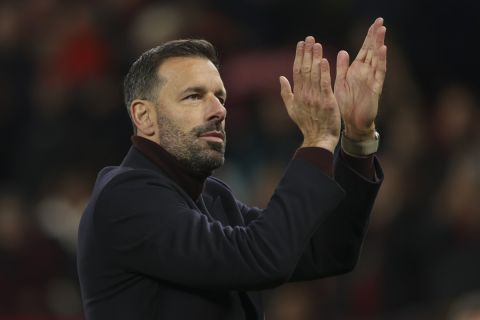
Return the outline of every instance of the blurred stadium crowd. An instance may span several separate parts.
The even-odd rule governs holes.
[[[209,40],[218,48],[222,62],[221,71],[229,94],[227,127],[228,141],[226,165],[216,173],[229,184],[240,199],[252,205],[262,206],[266,203],[286,164],[301,142],[299,132],[287,116],[280,98],[278,75],[290,76],[295,43],[310,33],[325,45],[326,55],[332,65],[338,50],[347,49],[353,59],[368,26],[376,16],[384,16],[387,25],[388,71],[377,124],[382,140],[380,154],[386,177],[375,207],[363,252],[356,269],[348,275],[306,283],[292,284],[272,291],[267,320],[346,319],[431,319],[480,320],[480,113],[478,91],[478,74],[473,74],[474,54],[466,45],[476,21],[466,18],[476,5],[471,1],[458,1],[445,8],[430,0],[421,3],[368,1],[360,3],[352,0],[300,1],[250,0],[240,1],[174,1],[116,0],[94,1],[28,0],[2,1],[0,5],[0,135],[2,150],[0,161],[0,319],[27,319],[31,316],[40,316],[44,319],[83,319],[75,263],[76,229],[96,174],[102,166],[118,164],[130,146],[131,127],[122,99],[122,79],[132,61],[146,49],[173,38],[200,37]]]

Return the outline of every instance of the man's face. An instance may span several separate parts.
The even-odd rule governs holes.
[[[165,60],[161,65],[158,71],[161,83],[156,102],[158,132],[157,143],[177,158],[182,165],[193,174],[203,176],[210,175],[212,171],[223,164],[226,143],[225,124],[226,110],[224,104],[226,97],[226,92],[217,68],[208,59],[197,57],[176,57]]]

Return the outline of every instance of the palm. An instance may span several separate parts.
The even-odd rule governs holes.
[[[353,63],[349,66],[348,55],[344,50],[340,52],[337,59],[337,76],[334,91],[342,116],[346,129],[351,131],[351,133],[360,135],[364,132],[368,131],[372,128],[378,109],[378,102],[382,90],[386,68],[386,48],[383,43],[385,34],[385,29],[382,25],[384,20],[377,19],[370,28],[362,48]]]
[[[354,61],[347,72],[346,79],[339,85],[335,87],[335,95],[339,104],[343,119],[350,122],[356,127],[360,127],[368,126],[374,121],[378,108],[378,100],[381,89],[381,85],[376,84],[369,66],[359,61]]]

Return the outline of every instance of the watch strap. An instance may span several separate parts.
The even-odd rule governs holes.
[[[342,130],[341,141],[341,146],[343,151],[348,154],[352,156],[363,157],[368,156],[377,152],[379,145],[379,132],[375,131],[373,139],[366,140],[362,141],[356,141],[352,140],[345,136],[344,132]]]

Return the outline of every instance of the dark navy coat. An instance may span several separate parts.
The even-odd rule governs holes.
[[[375,159],[377,182],[368,181],[352,169],[339,157],[335,160],[335,181],[324,174],[319,168],[305,160],[292,159],[266,209],[251,208],[237,201],[223,181],[208,177],[201,196],[197,202],[133,146],[120,166],[104,168],[99,174],[91,198],[80,222],[77,261],[86,320],[223,319],[264,319],[261,291],[292,281],[304,281],[349,272],[356,264],[370,212],[382,178],[380,166]]]

